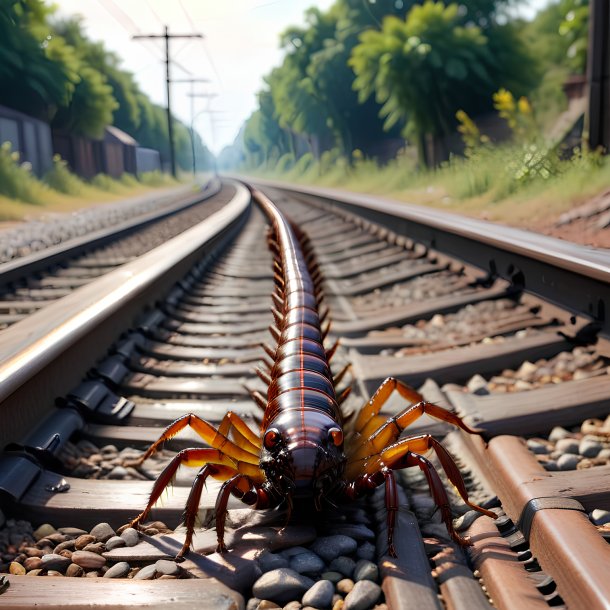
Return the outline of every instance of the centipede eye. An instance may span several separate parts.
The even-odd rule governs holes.
[[[335,446],[340,447],[343,442],[343,432],[338,428],[331,428],[328,433],[330,438]]]
[[[264,445],[266,449],[271,449],[278,445],[281,437],[279,430],[275,428],[271,428],[267,430],[264,436]]]

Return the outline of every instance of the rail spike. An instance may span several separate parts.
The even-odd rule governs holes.
[[[269,327],[275,344],[264,348],[271,361],[268,372],[258,368],[257,373],[268,385],[266,397],[255,391],[250,395],[264,411],[261,427],[256,433],[235,413],[229,411],[217,427],[190,413],[175,420],[136,463],[141,464],[169,439],[188,426],[194,429],[210,447],[183,449],[171,460],[154,484],[147,506],[130,524],[137,527],[144,520],[181,465],[199,467],[185,509],[186,538],[178,558],[187,553],[192,542],[199,502],[206,479],[211,476],[223,482],[216,501],[216,525],[219,551],[225,551],[224,532],[228,501],[232,494],[254,508],[270,508],[285,504],[289,509],[295,500],[311,499],[317,509],[363,496],[381,485],[385,485],[388,554],[395,555],[393,541],[398,502],[397,485],[393,471],[415,465],[422,470],[451,537],[462,546],[470,543],[454,530],[448,496],[435,467],[421,454],[434,449],[444,470],[466,504],[480,512],[494,518],[496,514],[470,502],[460,471],[445,448],[429,434],[399,438],[403,430],[423,414],[448,422],[470,433],[479,433],[469,427],[456,415],[427,401],[414,389],[390,376],[353,418],[344,419],[340,405],[349,391],[349,387],[338,394],[329,361],[338,346],[324,347],[324,340],[328,327],[323,330],[319,312],[323,296],[323,275],[316,262],[307,236],[287,220],[267,197],[256,189],[251,189],[253,197],[270,222],[269,247],[274,256],[274,326]],[[395,390],[409,403],[405,409],[389,419],[379,416],[380,409]],[[302,243],[307,243],[307,258],[303,253]]]

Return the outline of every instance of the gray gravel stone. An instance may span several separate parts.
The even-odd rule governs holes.
[[[126,546],[126,541],[122,537],[118,536],[112,536],[105,544],[107,552],[116,548],[121,548]]]
[[[374,606],[382,594],[380,586],[373,582],[368,580],[363,580],[356,583],[351,591],[349,592],[344,601],[343,610],[366,610]]]
[[[70,527],[67,527],[63,528],[58,528],[58,532],[71,537],[77,537],[86,534],[88,534],[88,532],[79,528]]]
[[[150,564],[140,569],[134,577],[134,580],[150,580],[154,579],[156,572],[156,564]]]
[[[579,444],[579,451],[580,455],[588,458],[592,458],[597,457],[600,452],[603,448],[603,444],[594,438],[585,436],[586,437],[582,438]]]
[[[107,523],[99,523],[90,531],[90,535],[94,536],[97,540],[101,542],[105,542],[114,536],[116,536],[116,533],[111,526]]]
[[[108,569],[104,574],[103,578],[125,578],[131,569],[130,564],[126,562],[119,562],[113,566]]]
[[[55,570],[61,572],[65,571],[70,564],[72,563],[71,559],[58,554],[46,554],[41,558],[42,562],[42,568],[49,570]]]
[[[126,468],[122,466],[118,465],[113,468],[107,475],[109,479],[118,480],[122,480],[126,478],[129,474]]]
[[[127,547],[132,547],[137,545],[139,541],[139,535],[138,531],[134,528],[127,528],[121,533],[120,537],[124,540]]]
[[[302,602],[303,606],[310,606],[314,608],[321,609],[329,608],[331,606],[334,593],[334,586],[332,582],[328,580],[319,580],[303,595]]]
[[[86,569],[98,569],[105,565],[106,559],[102,556],[96,553],[83,550],[81,551],[76,551],[73,553],[71,558],[72,562]]]
[[[332,560],[329,565],[329,568],[340,573],[347,578],[351,578],[353,574],[356,563],[353,559],[344,556],[340,556]]]
[[[329,561],[342,555],[347,555],[353,553],[357,547],[357,542],[353,538],[343,535],[331,535],[333,536],[322,537],[318,538],[309,548],[323,559]]]
[[[546,444],[540,441],[533,439],[527,439],[527,448],[535,454],[546,454],[550,453],[549,449]]]
[[[259,555],[258,562],[260,567],[263,572],[268,572],[275,569],[284,568],[289,566],[289,560],[281,555],[265,551]]]
[[[569,431],[562,427],[556,425],[551,431],[548,438],[551,442],[556,442],[569,436],[570,435]]]
[[[360,559],[366,559],[372,561],[375,557],[376,550],[374,545],[369,542],[365,542],[359,546],[356,552],[356,556]]]
[[[250,598],[247,603],[246,606],[246,610],[257,610],[261,600],[257,598]]]
[[[339,525],[333,528],[333,533],[344,535],[359,541],[363,541],[367,540],[370,541],[375,540],[375,533],[370,528],[363,524],[345,524],[343,525]]]
[[[565,471],[571,470],[575,470],[578,464],[583,458],[579,455],[575,455],[571,453],[566,453],[560,457],[557,461],[557,465],[560,470]]]
[[[291,557],[289,565],[290,568],[301,574],[305,573],[316,574],[321,572],[325,567],[324,561],[316,554],[310,551],[307,551]]]
[[[336,583],[343,579],[344,577],[342,574],[336,571],[326,571],[321,574],[321,578],[325,580],[331,581],[332,583]]]
[[[591,513],[591,518],[592,522],[596,525],[603,525],[610,522],[610,511],[599,509],[594,509]]]
[[[287,604],[283,607],[283,610],[299,610],[302,608],[302,604],[300,602],[296,601],[292,601]]]
[[[36,541],[38,541],[44,538],[48,535],[56,533],[57,530],[50,524],[44,524],[39,527],[33,532],[33,536]]]
[[[578,455],[579,451],[579,442],[577,439],[569,438],[564,438],[557,441],[555,448],[558,451],[564,454],[573,454]]]
[[[376,564],[370,561],[366,560],[361,560],[356,563],[353,574],[353,580],[357,581],[366,580],[377,582],[379,574],[378,568]]]
[[[179,565],[175,561],[167,560],[161,559],[163,560],[158,560],[155,564],[156,572],[162,575],[166,575],[177,576],[181,573],[181,569]]]
[[[263,574],[254,584],[252,590],[254,596],[260,599],[267,599],[280,604],[284,604],[299,598],[309,589],[313,586],[314,582],[313,580],[288,568],[280,568]]]

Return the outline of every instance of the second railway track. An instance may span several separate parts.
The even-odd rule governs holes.
[[[428,495],[426,481],[407,470],[401,478],[396,560],[385,555],[383,494],[312,523],[303,516],[284,528],[286,516],[242,510],[230,513],[229,554],[216,555],[214,530],[197,530],[193,551],[182,564],[171,563],[185,536],[177,527],[193,476],[179,472],[173,493],[151,513],[155,520],[142,537],[111,536],[145,507],[153,480],[178,449],[202,443],[194,434],[179,434],[158,457],[138,468],[129,465],[170,421],[190,411],[217,425],[229,409],[240,414],[254,431],[259,411],[251,395],[266,388],[254,373],[268,343],[274,281],[264,218],[242,186],[231,183],[218,211],[196,226],[0,332],[2,355],[0,366],[0,491],[1,495],[0,570],[10,584],[0,596],[1,607],[86,606],[93,597],[109,608],[174,602],[175,607],[258,608],[255,594],[267,601],[260,608],[300,603],[313,578],[334,582],[326,607],[362,610],[384,602],[391,608],[610,608],[608,525],[610,521],[610,385],[606,311],[610,266],[600,256],[564,257],[563,271],[552,274],[553,254],[544,253],[530,272],[523,261],[537,248],[511,245],[497,252],[494,234],[481,235],[482,245],[457,252],[473,228],[445,231],[428,219],[394,217],[383,205],[356,208],[325,194],[266,189],[281,211],[310,239],[324,279],[325,302],[332,318],[331,339],[342,339],[332,369],[351,363],[352,391],[345,408],[356,410],[389,375],[421,388],[426,399],[454,411],[483,432],[488,443],[425,416],[405,432],[436,434],[458,461],[473,499],[501,515],[496,521],[470,512],[456,498],[455,511],[461,532],[469,535],[474,545],[463,551],[450,540]],[[285,598],[261,584],[261,572],[295,568],[292,597]],[[212,514],[218,486],[211,483],[199,506],[203,522]],[[405,399],[391,397],[381,412],[388,417],[404,409]],[[347,546],[334,557],[329,536],[340,534]],[[350,589],[362,574],[381,585],[384,598],[371,584]],[[23,520],[54,526],[32,532]],[[69,573],[90,578],[58,578]]]

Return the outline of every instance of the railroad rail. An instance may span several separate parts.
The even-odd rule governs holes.
[[[313,600],[311,577],[335,583],[324,607],[366,608],[383,602],[390,608],[610,608],[610,586],[605,575],[610,555],[610,458],[608,304],[610,265],[604,253],[532,238],[524,234],[452,218],[353,195],[267,183],[260,186],[311,243],[320,268],[333,338],[342,339],[332,365],[337,371],[350,362],[353,389],[345,410],[357,409],[388,375],[420,388],[427,400],[452,410],[483,432],[485,441],[424,416],[408,429],[409,434],[434,433],[458,460],[472,499],[500,515],[495,521],[470,511],[455,499],[456,527],[473,542],[465,551],[451,541],[431,501],[425,480],[408,469],[401,478],[395,558],[386,556],[384,493],[313,522],[302,514],[284,528],[286,516],[239,510],[240,504],[229,502],[228,554],[215,554],[216,533],[206,528],[196,530],[192,551],[181,564],[172,561],[186,537],[178,525],[193,477],[179,471],[172,494],[153,511],[154,522],[143,533],[115,532],[145,508],[153,481],[178,450],[202,443],[193,434],[177,435],[150,465],[129,466],[169,422],[189,411],[218,424],[229,409],[240,414],[254,431],[259,410],[251,396],[266,389],[253,370],[265,356],[274,285],[272,259],[265,243],[265,220],[243,186],[227,182],[234,196],[211,216],[156,248],[86,284],[0,332],[2,358],[0,364],[0,495],[6,536],[0,528],[0,562],[7,573],[0,605],[23,607],[85,606],[93,599],[108,608],[171,603],[178,607],[258,608],[257,596],[269,607]],[[204,523],[213,514],[218,485],[211,483],[202,495],[199,514]],[[278,594],[273,569],[293,568],[291,597]],[[381,413],[390,417],[405,408],[405,399],[390,397]],[[331,544],[338,534],[347,546],[336,555]],[[49,525],[32,532],[18,519]]]

